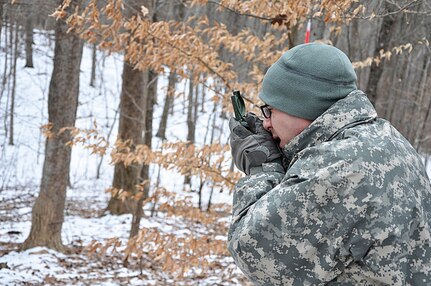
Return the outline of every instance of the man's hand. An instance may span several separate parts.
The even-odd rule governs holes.
[[[261,167],[263,163],[276,162],[281,163],[282,154],[274,141],[270,132],[264,129],[262,120],[260,120],[254,113],[248,113],[246,116],[246,120],[250,129],[248,129],[243,126],[235,119],[231,118],[229,122],[229,126],[231,131],[230,142],[234,162],[238,169],[249,175],[252,168],[257,167]]]

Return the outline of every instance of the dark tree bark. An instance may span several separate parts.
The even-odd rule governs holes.
[[[96,73],[97,54],[97,45],[95,44],[93,44],[92,51],[92,61],[91,74],[90,81],[89,85],[92,87],[95,87]]]
[[[423,64],[423,67],[421,81],[421,88],[419,91],[420,95],[420,99],[419,103],[425,102],[423,104],[424,107],[422,111],[419,105],[417,113],[424,113],[424,119],[421,121],[419,121],[419,128],[412,128],[414,133],[414,143],[413,145],[418,152],[425,151],[424,153],[429,152],[430,148],[422,148],[424,145],[429,147],[431,139],[430,132],[427,132],[427,128],[430,121],[431,101],[431,97],[428,95],[427,97],[427,90],[428,92],[431,85],[431,73],[429,72],[431,68],[430,61],[430,57],[431,56],[427,55]]]
[[[152,146],[153,122],[153,111],[157,96],[157,85],[158,75],[151,70],[147,70],[145,73],[144,103],[144,121],[143,144],[147,145],[151,150]],[[140,179],[142,184],[142,196],[138,200],[136,209],[133,214],[130,234],[130,238],[136,236],[139,232],[141,219],[144,214],[143,209],[143,202],[149,197],[150,181],[150,176],[149,171],[150,167],[148,164],[144,164],[141,169]],[[145,2],[147,8],[149,8],[152,12],[151,18],[153,22],[157,22],[157,15],[152,7],[158,8],[158,1],[156,0]]]
[[[146,89],[145,98],[146,98],[145,103],[144,129],[143,144],[147,145],[150,149],[152,146],[153,118],[153,111],[157,93],[157,74],[149,70],[147,73]],[[143,201],[148,198],[149,194],[150,179],[149,172],[150,165],[146,164],[142,166],[140,177],[143,184],[143,196],[138,200],[136,212],[133,214],[132,223],[130,234],[130,238],[138,234],[140,222],[143,215]]]
[[[165,141],[166,138],[166,131],[169,112],[170,109],[173,102],[175,90],[176,80],[176,74],[172,72],[169,74],[168,83],[168,90],[166,94],[163,111],[158,131],[156,135],[158,137]]]
[[[47,138],[46,143],[44,164],[40,192],[32,209],[32,225],[29,235],[20,249],[26,249],[38,246],[45,246],[60,251],[66,251],[61,239],[61,231],[64,218],[64,208],[69,174],[71,154],[71,148],[65,145],[70,139],[69,132],[58,133],[61,128],[75,125],[79,88],[79,75],[83,46],[82,41],[75,35],[66,33],[67,27],[64,22],[60,21],[56,23],[55,37],[56,41],[55,45],[54,66],[49,88],[48,101],[48,107],[49,121],[52,125],[52,137]],[[74,1],[72,6],[79,5],[78,1]]]
[[[3,24],[3,20],[4,6],[5,4],[0,3],[0,40],[1,38]]]
[[[118,134],[118,140],[125,141],[130,139],[132,147],[142,143],[144,99],[144,73],[136,69],[125,60],[123,65],[122,88],[120,103],[120,114]],[[113,187],[117,189],[121,189],[132,194],[136,194],[136,185],[139,184],[139,178],[141,170],[141,165],[137,164],[133,164],[126,166],[122,163],[115,164],[113,183]],[[132,199],[127,199],[123,201],[116,196],[112,196],[108,204],[107,210],[113,214],[133,213],[136,208],[136,201]]]
[[[377,42],[373,56],[378,56],[380,49],[387,50],[389,46],[389,42],[391,38],[391,32],[392,26],[394,22],[394,16],[388,16],[383,19]],[[377,86],[380,78],[382,74],[383,70],[382,68],[376,65],[372,65],[370,71],[369,79],[366,91],[366,93],[371,102],[374,103],[376,102],[377,92]]]
[[[12,49],[13,60],[11,68],[12,70],[11,74],[12,78],[11,99],[10,111],[9,116],[10,117],[9,124],[9,145],[14,145],[14,121],[15,105],[16,83],[16,68],[18,56],[18,25],[15,25],[15,29],[12,38],[12,32],[11,35],[11,40],[13,43],[13,51]]]
[[[1,104],[1,100],[6,89],[6,85],[8,76],[7,77],[8,61],[8,53],[9,55],[8,49],[9,51],[8,45],[9,47],[7,40],[7,25],[5,25],[5,29],[4,31],[5,35],[4,40],[4,62],[2,79],[1,83],[0,98],[0,102]],[[6,16],[2,19],[2,23],[1,27],[3,26],[3,22],[7,22],[7,14],[5,13],[8,9],[4,9],[3,13],[2,11],[2,17],[4,12]],[[5,133],[7,132],[5,129]],[[2,5],[1,5],[2,7],[4,6]]]
[[[123,79],[120,103],[120,116],[118,134],[118,139],[122,141],[130,141],[133,149],[135,145],[142,144],[142,136],[144,129],[145,95],[147,91],[148,73],[135,69],[133,65],[129,64],[125,58],[123,69]],[[140,177],[141,173],[142,165],[136,163],[126,166],[123,163],[115,164],[113,183],[113,187],[117,189],[121,189],[134,196],[138,192],[137,185],[143,181]],[[111,197],[107,209],[113,214],[118,214],[131,213],[135,215],[139,211],[139,201],[132,198],[124,200],[119,199],[117,195]],[[128,18],[140,12],[142,4],[152,12],[153,0],[149,0],[143,1],[135,0],[129,1],[125,13]],[[147,16],[152,18],[152,15]]]
[[[197,97],[198,97],[194,87],[195,87],[192,80],[190,78],[189,85],[188,96],[187,105],[188,103],[187,110],[187,128],[188,126],[187,140],[190,144],[194,144],[195,142],[196,120],[196,116],[194,115],[196,112],[196,108],[198,104],[197,101]],[[190,185],[191,183],[191,178],[188,174],[184,178],[184,185]]]
[[[25,29],[25,46],[26,62],[25,67],[32,68],[34,67],[33,62],[33,47],[32,49],[33,43],[33,14],[32,12],[34,8],[34,4],[30,4],[26,6],[25,7],[26,17],[24,21],[26,22],[24,23]]]
[[[393,20],[388,37],[390,38],[388,48],[392,53],[391,60],[384,59],[379,67],[381,74],[378,80],[376,92],[377,97],[375,101],[376,109],[379,115],[387,119],[414,145],[419,146],[414,142],[418,140],[418,129],[423,130],[425,133],[421,135],[419,140],[423,141],[429,133],[430,124],[427,117],[429,105],[429,92],[424,94],[422,90],[429,90],[431,79],[427,72],[423,73],[427,68],[426,64],[429,60],[429,47],[419,43],[419,39],[429,38],[430,34],[431,20],[429,16],[420,14],[423,11],[430,10],[426,2],[421,2],[410,8],[412,13],[397,13],[392,16]],[[392,48],[406,44],[409,43],[414,47],[411,51],[405,50],[400,54],[396,54]],[[426,142],[424,141],[422,147],[426,148],[430,146],[431,141]],[[390,8],[398,9],[392,5]],[[423,121],[425,125],[421,124]]]

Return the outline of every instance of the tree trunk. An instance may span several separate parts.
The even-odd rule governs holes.
[[[34,5],[32,4],[28,4],[25,8],[26,13],[26,17],[24,25],[25,25],[25,44],[26,62],[25,67],[32,68],[34,67],[33,62],[33,51],[32,47],[33,43],[33,17],[32,10],[34,9]]]
[[[9,109],[11,94],[10,78],[11,78],[13,71],[13,51],[14,43],[13,45],[14,31],[14,27],[16,30],[17,26],[15,23],[15,9],[9,9],[9,38],[5,32],[5,68],[4,75],[2,83],[2,95],[5,90],[7,94],[4,114],[3,125],[4,130],[5,138],[8,138],[8,134],[9,130],[8,127]],[[11,53],[10,60],[10,66],[7,66],[6,63],[8,60],[9,53],[6,51],[11,50],[10,55]],[[9,71],[7,70],[9,67]]]
[[[0,3],[0,40],[1,38],[3,23],[3,15],[4,9],[3,7],[5,4]]]
[[[97,56],[97,45],[95,44],[93,44],[92,51],[92,63],[91,74],[90,81],[89,85],[92,87],[95,87],[96,72]]]
[[[16,70],[18,55],[18,25],[15,26],[15,31],[13,39],[13,48],[12,52],[13,58],[12,67],[11,65],[12,71],[11,75],[12,77],[11,100],[10,110],[9,131],[9,145],[14,145],[14,119],[15,105],[16,83]]]
[[[203,176],[199,176],[200,182],[198,192],[198,208],[201,212],[202,210],[202,205],[203,199],[202,201],[203,197],[202,199],[203,192],[202,194],[203,190],[204,183],[202,177]]]
[[[166,134],[167,122],[170,108],[173,103],[174,93],[175,93],[176,75],[176,74],[172,72],[169,74],[168,83],[168,90],[166,94],[163,111],[158,131],[156,135],[158,137],[165,141],[166,138]]]
[[[49,121],[52,125],[52,137],[47,138],[46,142],[45,157],[40,191],[32,210],[32,223],[30,233],[20,249],[26,249],[38,246],[44,246],[60,251],[65,251],[61,238],[61,231],[64,218],[64,210],[71,155],[71,148],[65,145],[71,138],[68,132],[58,134],[61,128],[75,125],[79,91],[79,76],[83,45],[82,40],[70,33],[66,33],[67,25],[59,20],[56,24],[55,37],[55,43],[54,66],[49,88],[48,99],[48,109]],[[75,1],[73,6],[78,5],[80,1]]]
[[[426,86],[423,80],[423,71],[426,67],[426,62],[429,61],[429,47],[418,44],[418,39],[429,38],[429,29],[427,29],[431,23],[429,15],[414,14],[428,9],[426,3],[421,2],[416,5],[411,7],[412,13],[399,13],[389,16],[394,18],[389,32],[388,49],[393,53],[391,59],[386,59],[382,61],[379,67],[381,75],[377,84],[375,106],[378,114],[382,117],[388,119],[414,146],[417,137],[416,130],[423,128],[416,122],[422,122],[426,117],[427,110],[429,105],[427,99],[421,95],[421,89]],[[415,47],[410,51],[405,50],[400,54],[396,54],[393,48],[410,42]],[[390,8],[397,9],[394,6],[387,3]]]
[[[153,118],[154,106],[156,102],[157,96],[157,85],[158,75],[149,69],[146,73],[146,80],[145,91],[144,112],[145,110],[144,119],[144,124],[143,143],[151,149],[152,148],[153,126]],[[141,179],[144,183],[143,190],[143,196],[138,200],[136,212],[133,214],[130,235],[130,239],[138,234],[140,227],[140,223],[141,219],[144,214],[143,209],[143,201],[148,198],[149,194],[150,185],[149,164],[142,165],[141,174]],[[157,7],[157,0],[155,0],[145,3],[147,8],[149,8],[153,11],[151,16],[153,22],[157,22],[157,15],[151,7]]]
[[[201,93],[201,108],[200,112],[202,113],[206,113],[205,107],[206,99],[206,95],[205,88],[206,87],[202,86]],[[203,77],[205,78],[205,74]]]
[[[198,97],[195,92],[194,85],[192,80],[193,76],[192,75],[189,81],[188,100],[187,99],[188,104],[187,111],[187,125],[188,129],[187,138],[188,144],[194,144],[195,142],[196,117],[194,114],[196,112],[197,100],[194,99]],[[184,180],[184,185],[190,185],[191,183],[191,178],[189,175],[185,175]]]
[[[216,120],[217,104],[214,104],[214,108],[213,112],[214,114],[211,131],[210,143],[209,143],[210,145],[214,143],[215,131],[217,127],[216,124],[217,121]],[[211,189],[209,198],[208,202],[207,211],[209,211],[211,207],[212,203],[212,198],[214,190],[214,185]],[[211,153],[210,156],[209,161],[211,161]],[[209,128],[209,123],[208,126]]]
[[[143,142],[146,145],[151,148],[152,147],[153,117],[153,111],[156,97],[157,93],[157,74],[151,71],[148,71],[148,78],[146,86],[145,115],[144,125],[145,125],[144,131]],[[143,215],[143,201],[148,198],[149,194],[150,179],[149,172],[149,165],[146,164],[142,166],[141,173],[141,181],[144,182],[143,191],[143,196],[138,200],[136,212],[133,214],[132,223],[130,234],[130,238],[138,234],[140,222]]]
[[[431,98],[429,95],[429,86],[431,86],[431,66],[430,57],[429,53],[425,52],[426,53],[424,57],[423,65],[421,70],[420,83],[418,87],[418,92],[419,96],[416,102],[417,104],[415,110],[412,112],[413,116],[422,115],[418,121],[416,128],[411,128],[414,134],[411,136],[413,144],[412,144],[418,152],[422,152],[422,145],[426,145],[427,141],[429,142],[431,138],[429,133],[426,129],[429,122],[429,117],[431,106]]]
[[[7,77],[8,61],[8,57],[9,51],[8,53],[7,29],[7,25],[5,25],[4,35],[5,33],[4,42],[4,60],[3,73],[1,85],[0,96],[0,105],[4,93],[6,89]],[[2,21],[2,25],[0,26],[3,26],[3,22],[7,23],[7,15],[5,12],[6,16]],[[6,109],[7,111],[7,106]],[[6,129],[5,132],[6,134]],[[0,39],[1,41],[1,37]]]
[[[124,62],[122,80],[123,78],[120,102],[120,114],[118,134],[118,140],[124,141],[129,140],[131,144],[131,150],[137,145],[142,143],[142,136],[144,128],[143,119],[144,121],[144,106],[145,102],[144,95],[146,88],[145,81],[146,77],[146,73],[136,69],[124,59]],[[137,192],[136,186],[142,181],[140,177],[142,166],[136,163],[126,166],[122,163],[115,164],[113,183],[113,188],[120,189],[134,196]],[[122,200],[117,195],[112,196],[108,204],[107,210],[114,214],[121,214],[130,213],[135,214],[138,210],[138,201],[133,198]],[[143,5],[152,11],[152,1],[141,1],[136,0],[128,2],[126,13],[129,18],[140,11],[141,5]]]
[[[131,146],[132,150],[138,144],[142,143],[144,99],[144,72],[137,70],[125,60],[123,65],[122,88],[120,103],[120,116],[118,134],[118,140],[124,141],[131,140]],[[117,189],[121,189],[132,194],[136,194],[136,185],[139,184],[139,178],[141,170],[141,165],[137,164],[133,164],[126,166],[122,163],[115,164],[113,183],[113,187]],[[114,214],[134,213],[136,206],[136,201],[132,199],[127,199],[123,201],[116,196],[112,196],[108,204],[107,210]]]
[[[391,29],[394,22],[394,18],[392,16],[388,16],[383,18],[383,23],[382,21],[380,32],[377,41],[376,47],[373,56],[374,57],[378,56],[381,49],[386,50],[388,49],[390,38],[391,40]],[[366,91],[368,97],[373,104],[376,102],[377,96],[377,87],[378,83],[383,71],[382,67],[374,64],[371,67],[370,72],[369,79]]]

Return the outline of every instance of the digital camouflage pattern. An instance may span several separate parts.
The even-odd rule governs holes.
[[[286,174],[278,172],[269,165],[264,165],[264,171],[244,178],[237,184],[234,196],[232,221],[228,238],[230,251],[236,263],[248,278],[258,285],[431,285],[431,251],[430,242],[431,192],[430,182],[420,158],[411,145],[387,121],[378,118],[375,110],[365,95],[360,91],[355,91],[336,103],[289,143],[283,151],[289,163]]]

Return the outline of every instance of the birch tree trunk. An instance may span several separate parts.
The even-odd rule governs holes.
[[[48,107],[49,121],[52,125],[52,136],[46,139],[45,157],[40,191],[32,210],[32,223],[30,233],[20,249],[26,249],[38,246],[43,246],[60,251],[66,251],[61,239],[61,232],[64,219],[64,211],[67,186],[68,182],[71,156],[71,148],[65,145],[70,139],[70,135],[67,131],[59,134],[59,130],[64,127],[75,126],[79,89],[79,76],[83,45],[82,40],[73,34],[66,32],[68,28],[64,22],[60,21],[56,23],[54,65],[48,93]],[[78,1],[74,1],[72,6],[79,5]]]

